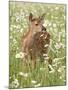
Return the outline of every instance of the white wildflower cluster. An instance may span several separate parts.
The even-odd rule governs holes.
[[[11,85],[10,83],[10,87],[14,88],[18,88],[19,87],[19,83],[18,79],[14,79],[14,81],[12,81]]]
[[[31,82],[33,85],[33,87],[38,87],[42,85],[39,83],[38,84],[36,80],[31,80]]]
[[[43,26],[47,26],[49,24],[49,20],[48,20],[44,21],[44,22]]]
[[[15,39],[13,39],[13,43],[16,44],[17,44],[17,40]]]
[[[16,22],[20,22],[24,17],[24,13],[20,14],[22,13],[18,14],[20,13],[16,13],[15,18],[16,18]]]
[[[64,59],[65,57],[66,56],[59,58],[55,58],[54,57],[53,62],[57,63],[59,61]]]
[[[66,81],[65,78],[65,70],[66,66],[62,66],[61,64],[62,60],[66,57],[65,56],[61,58],[54,58],[53,61],[53,66],[54,70],[56,70],[58,74],[59,72],[59,79],[63,80],[65,82]]]
[[[61,66],[60,68],[59,66],[58,72],[62,73],[63,72],[65,71],[65,66]]]
[[[12,24],[14,25],[11,25],[11,29],[10,27],[11,31],[15,29],[13,28],[17,29],[20,29],[21,28],[20,24],[16,25]]]
[[[60,75],[59,79],[64,80],[62,81],[66,82],[65,78],[66,79],[65,77],[66,73],[65,75],[65,70],[66,66],[63,66],[59,67],[58,71],[57,69],[58,73],[60,73]]]
[[[26,53],[20,52],[16,54],[15,57],[18,58],[22,58],[20,59],[24,58],[25,54]]]
[[[59,67],[57,66],[61,64],[61,59],[62,61],[65,57],[66,56],[59,58],[55,58],[51,61],[53,61],[53,66],[55,67]]]
[[[58,40],[55,45],[54,45],[56,49],[64,48],[65,46],[61,41],[62,32],[59,32],[58,35]]]
[[[63,47],[64,49],[65,45],[60,42],[58,42],[54,45],[56,49],[59,49]]]
[[[19,75],[25,77],[31,76],[30,75],[30,73],[27,73],[19,72]]]
[[[56,49],[60,49],[61,48],[61,44],[57,43],[56,42],[55,47]]]

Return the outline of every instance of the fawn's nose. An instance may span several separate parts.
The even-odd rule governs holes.
[[[37,26],[38,26],[38,23],[34,24]]]
[[[35,25],[38,26],[38,22],[36,21],[35,20]]]

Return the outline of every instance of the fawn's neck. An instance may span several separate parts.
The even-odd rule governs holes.
[[[29,26],[29,30],[28,34],[31,38],[34,34],[34,32],[33,28],[30,28]]]

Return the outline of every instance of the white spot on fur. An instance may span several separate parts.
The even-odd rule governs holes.
[[[43,54],[43,56],[49,56],[47,54]]]
[[[49,59],[48,55],[47,57],[43,58],[46,60]]]
[[[43,35],[40,35],[41,38],[44,34],[41,34]]]
[[[48,47],[49,45],[50,44],[45,44],[44,47]]]

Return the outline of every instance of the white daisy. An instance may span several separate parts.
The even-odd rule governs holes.
[[[25,54],[26,53],[20,52],[16,54],[15,57],[18,58],[24,58]]]
[[[12,82],[11,84],[12,88],[17,88],[19,85],[18,79],[16,79],[13,81]]]

